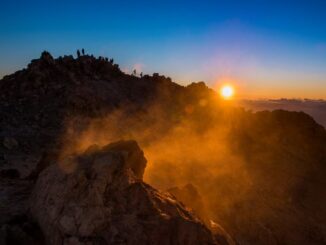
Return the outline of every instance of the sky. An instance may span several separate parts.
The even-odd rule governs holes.
[[[42,50],[49,50],[54,57],[67,54],[75,54],[77,49],[85,48],[86,53],[112,58],[128,73],[135,68],[145,74],[156,72],[171,77],[173,81],[183,85],[199,81],[205,81],[207,85],[215,89],[225,83],[232,83],[236,90],[236,95],[240,98],[299,98],[326,99],[326,0],[288,1],[248,0],[210,1],[206,0],[196,1],[191,0],[185,1],[169,0],[163,1],[111,0],[88,0],[70,1],[0,0],[0,77],[26,67],[30,60],[39,57]]]

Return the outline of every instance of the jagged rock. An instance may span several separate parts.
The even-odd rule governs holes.
[[[136,142],[132,141],[123,141],[107,145],[99,150],[93,147],[80,156],[71,157],[47,168],[40,174],[31,198],[31,213],[38,223],[43,231],[48,244],[193,244],[218,244],[209,229],[170,194],[159,192],[142,181],[146,160]]]
[[[192,184],[188,184],[182,187],[177,187],[169,188],[167,191],[174,195],[177,199],[184,203],[187,206],[193,209],[200,218],[208,224],[210,223],[208,214],[207,213],[207,208],[206,208],[204,203],[202,197],[196,187]]]
[[[41,55],[41,60],[42,60],[49,63],[49,64],[54,63],[54,60],[51,54],[47,51],[43,51]]]
[[[207,212],[207,208],[203,200],[203,199],[198,190],[194,185],[189,183],[182,187],[178,187],[168,188],[168,192],[172,194],[180,201],[193,210],[204,222],[210,229],[213,233],[216,241],[222,244],[228,244],[233,245],[235,243],[231,237],[220,225],[213,221],[209,219],[209,215]]]
[[[33,60],[26,68],[0,79],[0,164],[2,177],[0,181],[10,181],[11,185],[0,183],[1,193],[5,193],[1,198],[6,198],[0,215],[10,220],[15,213],[11,211],[19,205],[20,214],[24,215],[25,209],[21,209],[34,183],[40,173],[58,159],[61,150],[51,153],[53,149],[68,145],[96,119],[109,117],[117,111],[124,113],[117,127],[108,129],[118,131],[113,138],[118,139],[129,137],[136,131],[142,145],[149,145],[178,128],[190,128],[191,134],[205,135],[214,133],[218,136],[219,130],[228,127],[232,128],[227,138],[230,157],[238,157],[244,161],[246,178],[242,178],[236,172],[222,177],[211,175],[207,176],[206,171],[194,169],[205,164],[201,158],[191,162],[193,175],[189,181],[199,186],[210,209],[211,219],[218,220],[240,244],[266,244],[271,243],[294,244],[325,244],[326,204],[325,186],[326,164],[326,131],[311,118],[303,113],[282,111],[253,113],[243,110],[229,108],[231,113],[226,113],[215,93],[201,82],[184,87],[174,83],[168,78],[157,74],[153,76],[145,75],[141,78],[124,74],[113,61],[100,60],[91,55],[81,56],[78,60],[69,55],[56,59],[44,52],[40,59]],[[182,177],[182,173],[177,172],[178,163],[166,156],[161,162],[155,162],[156,166],[164,165],[168,173],[176,172],[175,176]],[[181,134],[179,138],[186,144],[193,139],[187,134]],[[10,143],[3,144],[4,138],[9,136],[13,138],[20,144]],[[219,152],[220,145],[211,140],[209,147]],[[203,148],[208,145],[199,140],[194,148]],[[248,187],[245,195],[238,195],[244,187]],[[71,137],[65,137],[70,128],[74,132]],[[66,171],[74,171],[74,165],[68,165]],[[181,157],[183,153],[191,157],[192,152],[180,152]],[[71,237],[66,241],[75,242],[76,237]],[[140,167],[137,177],[143,175]],[[154,181],[164,176],[160,173]],[[201,181],[203,171],[206,180]],[[21,185],[27,185],[27,189],[21,189]],[[94,148],[88,153],[99,151]],[[58,163],[70,162],[66,159]],[[215,162],[211,162],[209,166],[215,166]],[[71,127],[66,126],[75,121]]]

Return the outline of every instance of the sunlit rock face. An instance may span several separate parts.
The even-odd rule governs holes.
[[[142,177],[146,163],[143,153],[135,141],[123,141],[108,145],[100,149],[92,147],[82,155],[65,159],[58,163],[47,168],[40,174],[31,198],[31,212],[43,231],[47,242],[51,244],[178,244],[218,244],[209,229],[172,196],[158,191],[143,182]]]

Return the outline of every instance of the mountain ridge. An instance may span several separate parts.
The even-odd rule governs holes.
[[[116,141],[135,139],[143,150],[148,161],[144,177],[145,181],[160,189],[168,189],[189,184],[196,186],[206,209],[201,220],[210,220],[221,225],[238,244],[324,244],[326,240],[325,180],[326,168],[326,131],[310,116],[301,112],[290,112],[282,110],[257,112],[253,113],[242,108],[234,107],[220,99],[217,94],[202,82],[192,84],[185,87],[172,82],[170,78],[156,74],[139,77],[124,74],[113,61],[102,57],[96,58],[89,55],[82,55],[76,59],[71,56],[66,56],[55,59],[47,52],[43,52],[40,59],[33,60],[25,69],[0,79],[0,173],[4,181],[1,185],[2,193],[11,192],[12,196],[6,202],[28,195],[24,188],[30,190],[44,171],[72,155],[81,155],[94,143],[101,147]],[[178,194],[191,209],[196,210],[196,202],[192,208],[186,189],[178,188]],[[11,227],[7,219],[2,225]],[[11,232],[17,228],[15,223],[14,228],[5,228]],[[38,224],[28,224],[34,228]]]

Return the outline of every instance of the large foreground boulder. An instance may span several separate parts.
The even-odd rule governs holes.
[[[83,155],[67,158],[56,164],[50,166],[40,174],[31,197],[31,215],[40,226],[48,244],[192,244],[196,245],[203,244],[218,244],[210,230],[170,194],[159,192],[142,181],[142,177],[146,163],[143,153],[135,141],[123,141],[111,144],[100,149],[94,146],[88,149]]]

